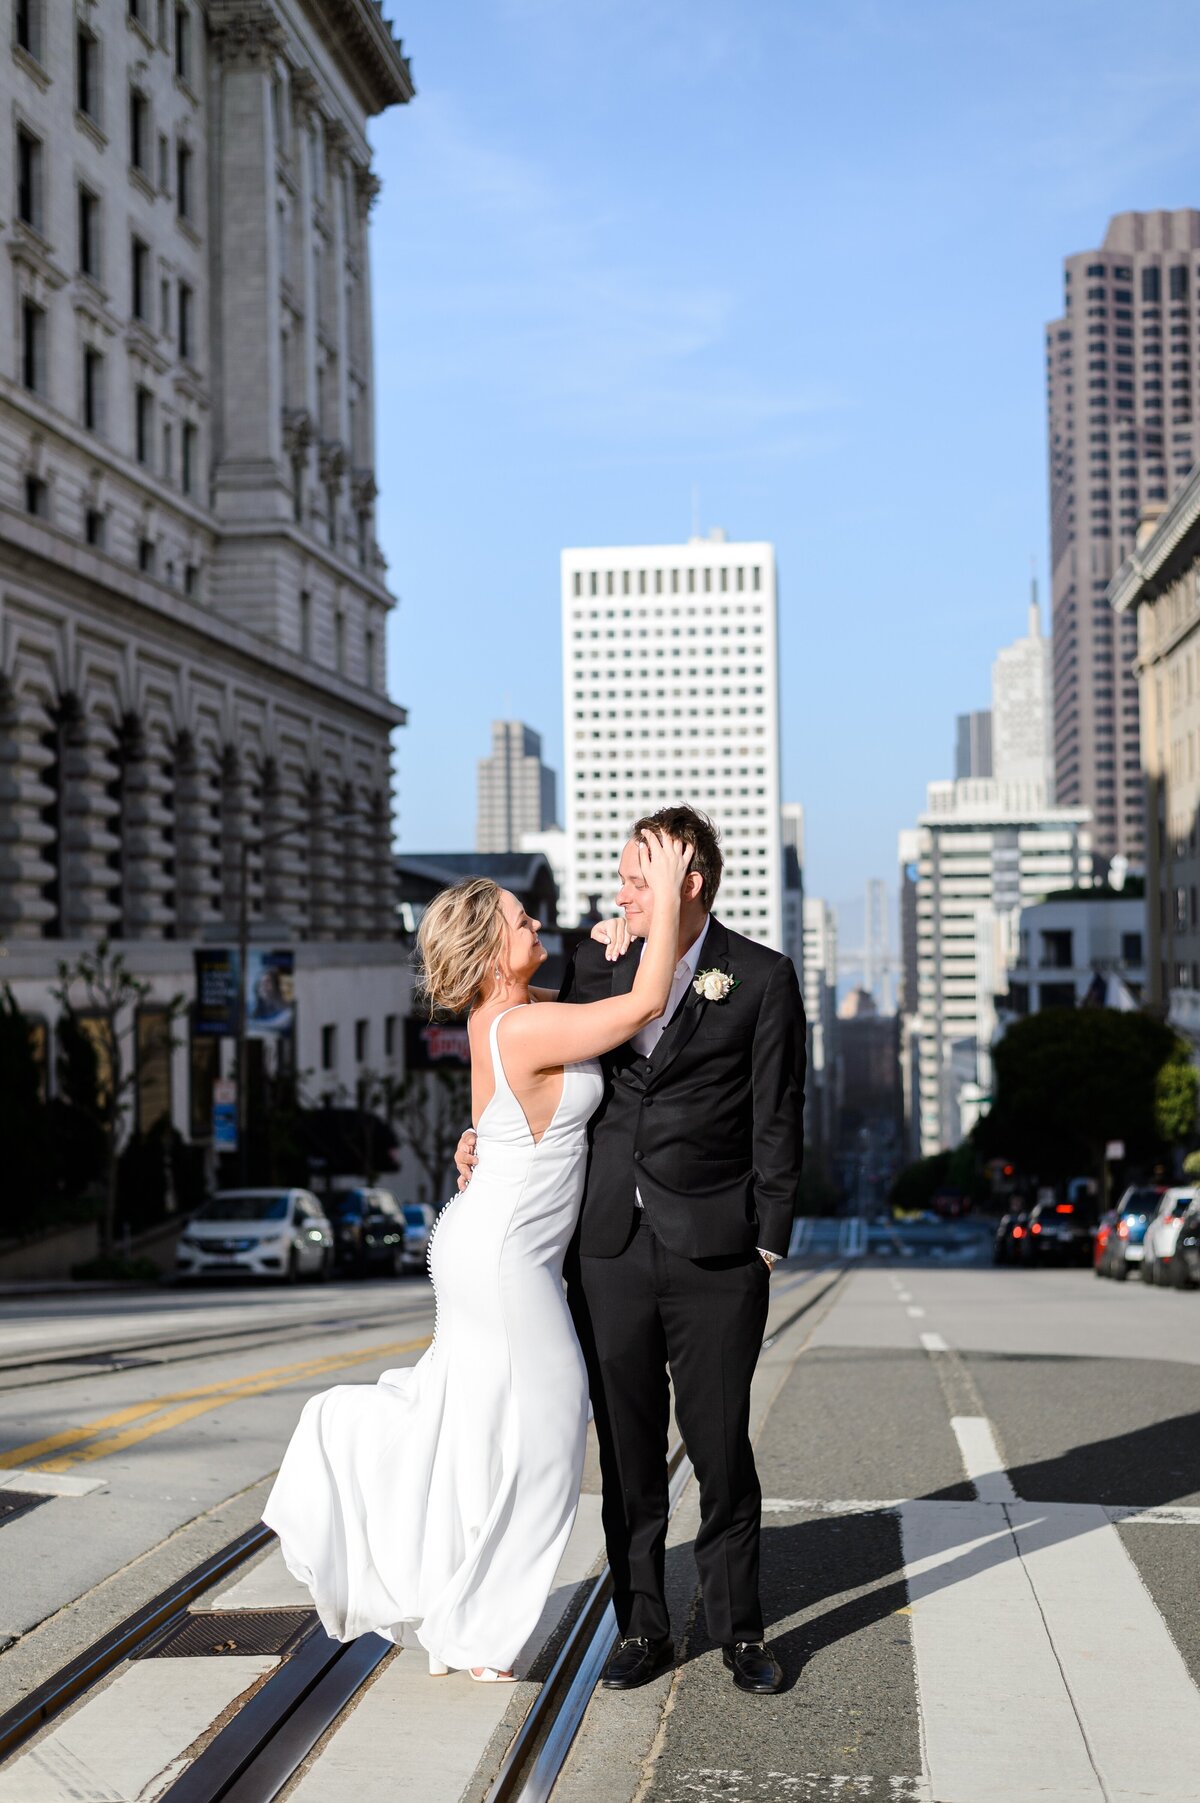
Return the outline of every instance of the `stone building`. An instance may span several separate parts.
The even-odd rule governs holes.
[[[244,846],[251,931],[313,944],[300,963],[316,970],[320,942],[362,943],[369,963],[394,931],[389,736],[405,715],[385,694],[384,635],[391,599],[376,538],[368,213],[378,187],[365,132],[368,118],[414,94],[407,62],[374,0],[22,0],[3,62],[4,126],[0,131],[0,218],[10,265],[0,304],[0,918],[10,974],[35,987],[72,942],[117,938],[169,985],[191,960],[147,944],[221,938],[236,922]]]
[[[1200,469],[1165,509],[1146,515],[1136,549],[1115,577],[1109,596],[1119,615],[1136,620],[1138,647],[1137,669],[1142,713],[1141,751],[1147,792],[1148,846],[1145,917],[1147,998],[1153,1008],[1189,1037],[1200,1063]]]

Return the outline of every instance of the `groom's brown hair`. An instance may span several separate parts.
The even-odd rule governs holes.
[[[702,878],[701,903],[706,911],[711,911],[720,883],[723,867],[723,859],[719,847],[719,831],[710,818],[700,811],[685,804],[663,808],[641,818],[634,824],[630,837],[639,841],[648,830],[657,830],[691,848],[693,856],[688,870],[698,872]]]

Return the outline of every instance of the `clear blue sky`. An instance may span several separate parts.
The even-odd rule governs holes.
[[[493,716],[520,717],[539,729],[561,776],[558,551],[565,545],[686,539],[695,484],[704,525],[776,542],[781,576],[783,794],[807,808],[809,891],[839,903],[860,897],[868,875],[894,881],[896,829],[915,820],[928,779],[951,774],[954,712],[987,704],[991,655],[1025,628],[1030,553],[1045,581],[1046,519],[1042,325],[1059,311],[1062,256],[1099,243],[1112,211],[1200,204],[1200,40],[1191,6],[1163,1],[1008,0],[1003,7],[910,0],[749,0],[385,0],[412,62],[418,97],[373,128],[383,193],[373,216],[381,535],[399,605],[390,626],[389,683],[412,723],[396,737],[400,842],[412,850],[472,846],[476,768]]]

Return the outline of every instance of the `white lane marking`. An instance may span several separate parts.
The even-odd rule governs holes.
[[[979,1500],[987,1502],[1015,1502],[1017,1497],[999,1451],[991,1424],[985,1417],[953,1417],[950,1424],[957,1440],[966,1474],[974,1483]]]
[[[933,1796],[963,1803],[1032,1803],[1033,1799],[1053,1799],[1053,1803],[1103,1803],[1103,1795],[1036,1601],[1003,1512],[970,1504],[929,1504],[920,1508],[901,1507],[900,1518],[926,1760]],[[1121,1654],[1117,1694],[1132,1669]]]
[[[920,1334],[921,1344],[926,1351],[932,1354],[949,1352],[950,1348],[944,1337],[935,1332],[926,1331]]]
[[[912,1302],[912,1296],[910,1292],[900,1288],[897,1292],[897,1300],[901,1303],[906,1304]]]
[[[926,1311],[923,1307],[917,1306],[909,1306],[906,1311],[907,1315],[911,1318],[925,1318]]]
[[[764,1513],[808,1512],[834,1514],[854,1514],[887,1512],[902,1509],[919,1511],[924,1508],[1003,1509],[1010,1506],[1002,1500],[961,1502],[939,1499],[935,1501],[909,1498],[863,1499],[764,1498],[761,1505]],[[1200,1507],[1142,1508],[1131,1505],[1105,1505],[1101,1510],[1107,1520],[1118,1526],[1143,1523],[1154,1525],[1200,1527]],[[1059,1512],[1074,1510],[1079,1504],[1040,1503],[1021,1507],[1035,1508],[1038,1516],[1052,1521]]]
[[[207,1657],[148,1659],[134,1663],[108,1687],[0,1773],[0,1803],[114,1803],[159,1794],[182,1767],[181,1753],[256,1679],[279,1664],[274,1655],[219,1658]]]
[[[39,1495],[80,1497],[107,1488],[107,1479],[102,1477],[89,1477],[68,1473],[58,1473],[29,1469],[12,1468],[0,1471],[0,1490],[8,1488]]]
[[[1193,1803],[1197,1793],[1195,1749],[1200,1743],[1200,1695],[1159,1611],[1105,1511],[1093,1505],[1062,1506],[1049,1516],[1035,1504],[1020,1504],[1009,1510],[1016,1542],[1106,1796],[1115,1799],[1151,1798],[1157,1803]],[[1125,1712],[1113,1704],[1137,1673],[1137,1732],[1132,1734]]]

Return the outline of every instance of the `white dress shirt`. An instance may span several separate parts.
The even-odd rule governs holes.
[[[649,1058],[684,998],[689,984],[694,981],[709,923],[707,916],[698,937],[677,963],[666,1005],[663,1014],[637,1031],[631,1042],[643,1058]],[[644,953],[645,943],[643,939],[639,957]]]

